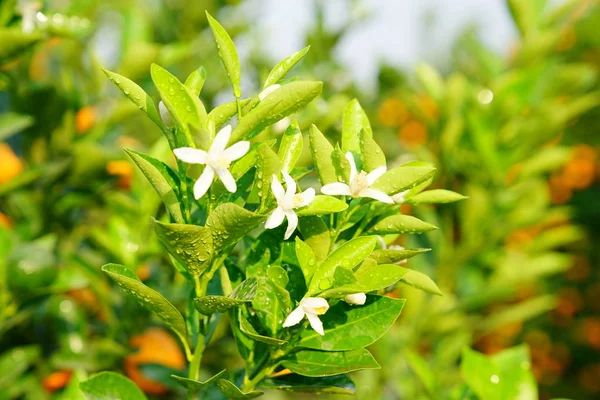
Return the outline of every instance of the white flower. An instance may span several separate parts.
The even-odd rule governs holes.
[[[229,170],[231,162],[240,158],[248,152],[250,145],[249,141],[242,141],[238,142],[226,149],[231,133],[231,127],[229,124],[218,132],[208,152],[202,150],[186,147],[175,149],[174,153],[177,158],[184,162],[192,164],[204,164],[205,168],[202,174],[194,185],[194,197],[197,199],[201,198],[208,190],[213,181],[215,173],[223,183],[226,189],[233,194],[237,189],[236,183]]]
[[[298,223],[298,218],[296,213],[292,210],[309,205],[313,200],[315,196],[315,190],[310,188],[301,193],[296,193],[296,183],[289,174],[282,172],[287,187],[285,191],[283,187],[275,175],[273,175],[271,186],[272,191],[276,199],[278,206],[265,222],[265,229],[273,229],[279,226],[283,223],[284,217],[287,218],[288,224],[284,237],[286,241],[293,233],[297,227]]]
[[[350,294],[345,296],[344,301],[351,305],[364,305],[364,304],[366,300],[366,294],[361,292],[362,293],[358,293]]]
[[[381,236],[377,235],[376,237],[380,242],[382,249],[387,250],[385,249],[392,250],[402,250],[406,249],[403,246],[399,245],[389,245],[389,247]],[[400,265],[407,264],[408,260],[404,259],[396,263],[396,264]]]
[[[288,117],[286,117],[272,125],[272,128],[274,133],[282,133],[288,128],[291,123],[291,119]]]
[[[279,89],[282,86],[279,84],[274,84],[269,86],[259,93],[258,97],[260,102],[261,101],[262,101],[269,95],[273,92]]]
[[[302,319],[306,316],[312,328],[321,335],[324,335],[323,325],[318,316],[325,314],[329,308],[329,305],[326,299],[322,298],[317,298],[309,297],[301,300],[299,306],[290,313],[283,324],[284,328],[296,325],[302,321]]]
[[[343,195],[355,197],[365,197],[374,199],[389,204],[393,204],[392,198],[381,191],[369,187],[387,171],[386,166],[382,166],[375,169],[367,174],[364,170],[357,174],[356,164],[351,152],[347,152],[346,157],[351,167],[349,184],[338,182],[326,184],[322,187],[321,192],[328,195]]]
[[[39,1],[31,0],[19,0],[17,8],[19,12],[22,16],[22,31],[25,33],[30,33],[34,31],[37,20],[38,13],[41,8],[41,4]]]
[[[169,111],[164,104],[163,101],[160,101],[158,106],[159,110],[160,116],[164,124],[168,126],[172,126],[173,124],[173,120],[171,115]]]
[[[407,190],[400,192],[392,196],[394,203],[398,204],[402,204],[406,201],[405,196],[409,191],[410,190]]]

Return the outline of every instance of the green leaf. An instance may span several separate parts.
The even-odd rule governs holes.
[[[89,400],[143,400],[147,399],[144,394],[133,381],[122,375],[112,372],[101,372],[94,375],[88,379],[80,383],[80,388]]]
[[[277,332],[282,328],[281,325],[287,316],[291,308],[291,302],[289,293],[282,287],[267,278],[258,278],[258,286],[255,299],[253,300],[252,305],[262,325],[271,336],[276,336]]]
[[[42,38],[41,34],[37,32],[27,33],[22,32],[22,30],[18,28],[0,28],[0,61],[5,62],[14,57],[17,57],[23,55],[25,51],[36,43]]]
[[[357,99],[353,99],[346,107],[343,114],[342,129],[342,151],[345,153],[349,151],[356,153],[360,153],[360,141],[361,131],[364,130],[368,135],[372,136],[372,130],[367,116]]]
[[[265,81],[263,88],[270,86],[277,83],[304,57],[309,50],[311,46],[307,46],[299,51],[285,58],[278,63],[270,72]]]
[[[207,380],[203,382],[187,378],[175,375],[170,375],[178,384],[192,393],[196,393],[203,390],[209,386],[213,384],[222,376],[226,373],[225,369],[218,373]]]
[[[283,366],[300,375],[311,377],[328,376],[336,375],[358,370],[369,369],[379,369],[380,366],[367,349],[362,348],[356,350],[341,352],[326,352],[314,350],[303,350],[286,356],[282,362]]]
[[[407,215],[398,214],[385,218],[374,225],[368,232],[371,234],[381,234],[379,235],[391,234],[410,233],[410,234],[427,232],[438,228],[415,217]]]
[[[206,69],[202,66],[192,72],[187,78],[185,82],[185,86],[189,89],[190,93],[196,95],[194,96],[199,96],[205,82],[206,78]]]
[[[135,104],[143,111],[144,111],[153,122],[163,130],[164,126],[156,106],[151,98],[144,90],[131,80],[113,72],[103,69],[103,71],[109,79],[112,82]]]
[[[289,281],[289,277],[287,273],[281,266],[277,265],[270,265],[267,270],[267,276],[275,283],[283,288],[287,285]]]
[[[163,246],[170,254],[186,268],[191,275],[198,276],[204,273],[209,267],[212,259],[213,251],[213,238],[209,229],[205,227],[201,226],[186,224],[166,224],[153,219],[155,233]]]
[[[229,399],[250,399],[262,396],[264,392],[257,390],[253,390],[249,392],[244,393],[233,383],[229,381],[224,379],[220,379],[217,385],[222,393]]]
[[[382,337],[389,329],[399,316],[405,303],[404,299],[394,299],[383,296],[367,296],[366,304],[359,306],[353,306],[341,301],[330,308],[322,318],[325,335],[321,335],[312,330],[305,329],[301,331],[301,338],[296,346],[301,347],[326,351],[341,351],[359,349],[370,345]]]
[[[439,189],[433,189],[435,190],[430,190],[419,193],[406,199],[406,203],[411,204],[435,204],[450,203],[455,202],[466,199],[467,197],[455,192],[449,190]]]
[[[268,344],[274,346],[281,346],[287,343],[286,341],[258,334],[258,333],[248,320],[240,313],[238,315],[239,325],[240,331],[245,334],[249,337],[256,341]]]
[[[409,285],[427,292],[438,295],[443,295],[435,282],[427,275],[417,271],[413,270],[409,270],[401,279],[402,282]]]
[[[377,264],[373,259],[367,259],[354,274],[362,287],[366,289],[362,291],[368,292],[386,288],[398,282],[409,270],[394,264]]]
[[[266,388],[282,390],[290,392],[294,392],[338,394],[352,395],[356,395],[356,388],[353,381],[346,375],[337,375],[325,377],[306,377],[295,374],[268,379],[261,382],[261,386]]]
[[[331,240],[330,232],[327,226],[320,217],[317,216],[299,217],[299,229],[305,242],[312,250],[317,260],[320,261],[328,256]]]
[[[257,154],[258,161],[257,166],[257,178],[255,179],[255,183],[260,201],[259,212],[263,212],[268,208],[273,197],[271,186],[273,175],[279,177],[281,170],[281,164],[278,157],[266,143],[263,143],[258,147]]]
[[[237,52],[233,41],[225,29],[206,11],[207,20],[211,29],[218,53],[227,74],[236,98],[241,98],[240,75],[240,64]],[[231,142],[237,141],[236,139]]]
[[[28,115],[23,115],[12,112],[4,112],[0,117],[0,141],[5,140],[17,133],[29,127],[35,123],[34,118]]]
[[[503,390],[502,398],[507,399],[511,398],[518,399],[535,399],[539,398],[536,380],[531,369],[531,360],[529,351],[526,345],[519,345],[494,354],[490,357],[500,370],[500,379]]]
[[[437,392],[435,375],[427,363],[427,361],[419,354],[408,348],[404,350],[405,358],[408,364],[428,393],[433,398],[437,398],[436,394]]]
[[[230,245],[235,243],[258,226],[264,217],[249,211],[233,203],[225,203],[220,205],[209,215],[205,226],[210,229],[213,237],[213,254],[217,254]]]
[[[139,153],[135,151],[126,149],[125,151],[142,172],[147,179],[158,194],[162,200],[171,217],[176,223],[185,223],[181,208],[178,193],[180,182],[178,175],[168,166],[162,162],[149,156]]]
[[[151,76],[164,104],[182,131],[188,135],[188,145],[194,147],[194,143],[191,137],[189,125],[198,128],[204,125],[207,117],[204,107],[198,98],[191,93],[188,88],[184,85],[173,75],[165,69],[156,64],[152,64],[151,69]]]
[[[107,264],[102,267],[102,271],[106,273],[112,279],[127,293],[134,297],[141,306],[154,313],[166,323],[180,338],[184,343],[187,335],[185,322],[180,312],[167,299],[157,292],[143,284],[136,275],[123,265],[115,264]]]
[[[294,167],[303,150],[303,137],[298,125],[297,121],[293,121],[291,125],[286,130],[282,135],[281,142],[279,147],[278,156],[281,161],[281,170],[289,174]]]
[[[320,215],[336,213],[346,210],[348,206],[345,201],[340,200],[334,197],[329,196],[325,195],[316,195],[313,201],[307,206],[299,209],[296,213],[300,216]]]
[[[384,153],[377,143],[372,139],[372,134],[363,129],[360,133],[360,149],[362,156],[363,164],[363,168],[366,172],[370,172],[375,169],[382,166],[386,166],[386,158]]]
[[[219,105],[212,110],[207,117],[213,121],[217,129],[229,121],[232,117],[236,115],[237,111],[237,102],[233,101]],[[240,101],[240,106],[243,107],[247,105],[250,101],[250,99],[245,99]]]
[[[462,360],[460,368],[462,376],[473,392],[481,399],[500,400],[502,395],[499,384],[500,382],[500,371],[498,366],[490,359],[482,354],[470,349],[464,348],[462,356]]]
[[[325,290],[331,287],[333,283],[332,281],[335,270],[338,266],[350,269],[361,263],[364,259],[370,255],[374,248],[377,241],[376,237],[370,236],[366,236],[353,239],[345,243],[333,252],[323,261],[314,274],[309,287],[309,296]]]
[[[310,147],[313,160],[321,184],[324,185],[328,183],[337,182],[337,174],[335,168],[332,163],[332,153],[334,149],[330,142],[325,137],[315,125],[311,125],[309,132]]]
[[[231,141],[235,142],[245,138],[251,138],[255,136],[268,126],[282,119],[307,105],[309,103],[320,94],[322,87],[322,82],[312,81],[296,81],[284,85],[269,95],[247,114],[245,115],[232,132]]]
[[[295,252],[306,282],[310,282],[312,276],[317,266],[316,258],[312,250],[309,245],[304,242],[298,237],[296,237],[295,242]]]
[[[348,160],[345,155],[339,147],[337,143],[331,155],[331,160],[335,169],[337,176],[337,181],[344,182],[349,182],[350,173],[351,169],[350,164]]]
[[[431,166],[401,166],[389,170],[376,181],[371,187],[374,189],[380,190],[390,195],[396,194],[414,187],[425,181],[434,175],[435,171],[435,168]]]
[[[430,251],[430,249],[424,248],[420,248],[416,249],[403,249],[399,250],[391,249],[382,249],[374,250],[370,257],[375,260],[379,264],[394,264],[399,262],[413,257],[420,254]]]
[[[201,313],[205,315],[210,315],[217,312],[222,313],[234,307],[242,304],[246,302],[250,302],[255,299],[258,283],[256,278],[251,277],[240,283],[232,293],[228,296],[224,296],[212,295],[195,298],[194,303],[195,308]]]

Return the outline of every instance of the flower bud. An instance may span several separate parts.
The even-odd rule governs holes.
[[[346,296],[345,295],[344,301],[351,305],[363,305],[366,301],[366,294],[364,293],[353,293],[355,294],[350,294]]]

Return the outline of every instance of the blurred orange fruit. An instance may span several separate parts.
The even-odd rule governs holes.
[[[6,229],[8,229],[12,228],[13,224],[13,221],[5,214],[0,212],[0,226]]]
[[[154,395],[160,395],[167,392],[167,388],[162,384],[147,378],[143,375],[139,368],[143,364],[158,364],[175,369],[182,369],[186,363],[184,356],[177,342],[171,335],[161,328],[150,328],[140,335],[135,336],[130,339],[130,346],[139,350],[135,353],[127,356],[124,362],[124,368],[126,375],[134,381],[144,392]]]
[[[76,129],[79,134],[83,134],[90,130],[96,123],[97,119],[97,109],[93,106],[86,106],[80,109],[79,109],[76,115],[75,120]]]
[[[550,177],[549,181],[550,199],[553,204],[563,204],[567,202],[571,199],[572,195],[572,190],[570,184],[567,182],[562,174],[554,174]]]
[[[567,163],[563,171],[563,176],[565,181],[571,188],[580,190],[588,187],[593,183],[595,178],[596,166],[595,162],[588,159],[573,159]]]
[[[411,120],[402,127],[399,132],[398,136],[402,143],[409,147],[417,147],[422,145],[426,143],[428,138],[428,134],[426,126],[422,123],[415,120]]]
[[[439,108],[437,103],[427,95],[422,95],[417,98],[417,104],[424,115],[428,118],[432,120],[437,121],[439,114]]]
[[[140,280],[144,281],[148,279],[150,277],[151,273],[149,266],[146,264],[142,264],[138,266],[136,270],[136,274]]]
[[[592,347],[595,349],[600,350],[600,318],[588,318],[582,322],[582,332],[584,340]]]
[[[0,184],[4,183],[9,181],[20,174],[23,170],[23,164],[21,160],[14,152],[11,147],[4,143],[0,143]]]
[[[381,104],[378,112],[378,116],[380,121],[384,126],[389,127],[397,127],[403,124],[408,118],[408,112],[407,108],[404,103],[400,100],[395,98],[388,98]]]
[[[132,165],[128,161],[122,160],[114,160],[108,162],[106,168],[108,174],[111,175],[116,176],[120,179],[117,180],[117,186],[122,189],[129,190],[131,186],[132,177],[133,171]]]
[[[72,371],[68,370],[61,370],[52,373],[44,378],[42,382],[42,385],[47,392],[52,393],[65,387],[68,383],[72,375]]]

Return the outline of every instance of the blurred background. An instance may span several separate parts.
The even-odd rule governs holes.
[[[459,384],[477,385],[459,359],[465,346],[492,357],[513,346],[525,345],[529,356],[526,367],[534,375],[541,399],[564,397],[586,400],[600,398],[600,215],[599,206],[600,91],[598,84],[600,61],[600,4],[592,0],[465,0],[375,1],[179,0],[1,0],[0,5],[0,372],[0,399],[72,399],[79,381],[95,371],[112,370],[124,372],[152,398],[184,398],[168,374],[186,367],[182,351],[170,332],[109,283],[99,266],[112,261],[129,266],[146,283],[183,308],[187,299],[166,255],[148,226],[150,217],[164,213],[159,198],[124,155],[125,146],[171,162],[172,156],[158,129],[106,79],[100,68],[107,68],[135,81],[157,99],[149,74],[151,63],[158,63],[182,79],[202,64],[208,75],[201,97],[207,109],[233,99],[207,27],[205,9],[215,16],[232,35],[241,57],[243,91],[254,92],[277,61],[309,44],[311,50],[293,73],[325,82],[323,95],[295,116],[304,130],[313,122],[332,140],[339,138],[343,107],[356,97],[369,115],[375,138],[395,165],[415,158],[434,163],[438,169],[435,185],[470,196],[461,203],[412,209],[406,204],[402,210],[440,227],[439,231],[409,238],[401,245],[434,249],[409,261],[408,266],[428,273],[446,294],[439,298],[402,286],[387,295],[409,299],[397,324],[371,349],[383,369],[354,373],[357,398],[428,399],[444,392],[444,398],[471,399]],[[203,358],[204,375],[242,366],[225,324]],[[267,391],[268,399],[294,397],[283,392]],[[270,135],[282,130],[275,124]]]

